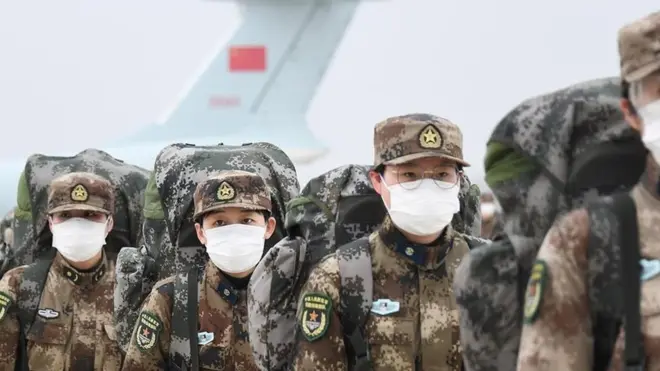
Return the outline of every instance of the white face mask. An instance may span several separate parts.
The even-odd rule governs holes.
[[[417,236],[427,236],[440,232],[451,222],[453,215],[461,209],[458,197],[459,189],[459,184],[442,183],[443,188],[437,185],[434,180],[424,179],[405,183],[409,185],[403,187],[399,184],[388,186],[382,178],[382,183],[390,192],[390,203],[389,214],[396,226],[402,230]]]
[[[105,242],[107,221],[101,223],[92,221],[82,218],[72,218],[57,224],[52,224],[51,230],[53,235],[53,245],[60,253],[65,258],[70,261],[77,262],[82,262],[90,259],[100,252]]]
[[[207,252],[211,260],[221,271],[229,273],[238,273],[245,272],[255,267],[262,257],[265,243],[265,227],[240,224],[233,224],[205,230],[204,233],[207,240],[206,245]]]
[[[643,122],[644,128],[642,138],[642,140],[647,149],[651,152],[655,161],[660,164],[660,100],[657,100],[644,106],[638,110],[640,116]]]

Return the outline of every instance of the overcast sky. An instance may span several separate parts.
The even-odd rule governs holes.
[[[581,80],[619,74],[615,32],[622,24],[659,8],[657,0],[637,0],[624,3],[612,0],[495,1],[397,0],[371,0],[360,7],[308,112],[311,129],[332,151],[315,164],[298,168],[303,179],[347,162],[364,163],[372,162],[372,125],[387,116],[413,112],[430,112],[449,118],[463,128],[466,158],[476,166],[472,173],[480,175],[486,141],[494,124],[511,108],[525,98]],[[172,0],[50,1],[0,1],[0,121],[3,130],[0,159],[26,150],[44,152],[69,147],[85,133],[107,140],[117,139],[159,119],[220,41],[227,39],[240,18],[236,6],[225,1]],[[356,149],[349,151],[337,150],[348,145]]]

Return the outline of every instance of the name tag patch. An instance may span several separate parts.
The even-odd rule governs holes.
[[[58,318],[60,314],[60,313],[54,310],[49,308],[44,308],[46,309],[39,309],[37,313],[40,317],[42,317],[46,319],[51,319]]]

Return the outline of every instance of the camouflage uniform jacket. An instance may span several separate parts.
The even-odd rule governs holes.
[[[455,270],[462,258],[470,250],[466,241],[449,226],[437,246],[430,247],[410,244],[394,226],[388,216],[380,229],[368,236],[372,260],[374,300],[387,299],[399,303],[399,311],[385,315],[370,314],[364,332],[370,351],[374,371],[409,371],[414,370],[439,371],[460,370],[462,361],[459,338],[458,317],[451,284]],[[309,279],[302,289],[300,303],[304,302],[306,295],[325,296],[331,300],[331,308],[327,330],[324,335],[312,341],[298,334],[294,370],[337,371],[348,369],[342,328],[340,320],[340,274],[336,255],[330,255],[319,263],[312,271]],[[305,320],[301,304],[296,318]]]
[[[209,342],[204,344],[200,340],[199,353],[199,365],[201,370],[226,370],[247,371],[258,370],[254,362],[248,339],[247,326],[247,290],[236,290],[215,265],[209,261],[206,266],[199,293],[199,334],[205,334]],[[143,306],[130,343],[122,371],[146,371],[167,369],[170,350],[172,322],[172,310],[174,302],[174,277],[170,277],[156,284]],[[146,321],[156,326],[142,326]]]
[[[54,259],[49,271],[36,316],[27,338],[28,363],[31,370],[120,370],[122,355],[116,341],[115,331],[112,325],[113,297],[115,269],[113,262],[104,257],[102,264],[90,271],[81,272],[69,265],[58,253]],[[9,270],[0,282],[0,305],[10,308],[0,314],[0,370],[14,370],[19,340],[19,322],[17,316],[17,299],[19,292],[19,287],[26,265]]]
[[[532,310],[537,307],[534,321],[524,324],[518,361],[518,370],[543,370],[582,371],[592,369],[593,342],[589,292],[587,252],[590,228],[599,228],[604,226],[590,226],[590,219],[585,209],[578,209],[560,219],[547,235],[537,257],[537,262],[544,261],[546,274],[544,287],[532,284],[534,269],[528,288],[525,310]],[[648,259],[660,259],[660,197],[656,192],[657,175],[652,183],[646,174],[642,182],[632,190],[631,195],[636,205],[641,251],[641,255]],[[660,277],[656,277],[642,283],[641,296],[642,331],[647,357],[647,370],[660,370]],[[621,370],[622,344],[619,340],[614,357],[613,370]],[[533,305],[529,291],[533,285],[538,292],[537,305]]]

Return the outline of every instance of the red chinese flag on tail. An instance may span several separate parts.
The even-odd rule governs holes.
[[[229,54],[229,72],[262,72],[266,70],[266,48],[263,46],[236,46],[230,47]]]

